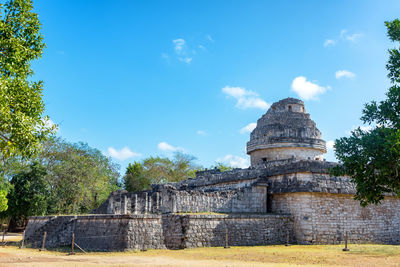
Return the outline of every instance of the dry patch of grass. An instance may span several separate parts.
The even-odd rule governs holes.
[[[226,249],[220,247],[214,248],[200,248],[180,250],[151,250],[143,252],[136,251],[128,252],[114,252],[110,253],[98,252],[68,256],[65,252],[53,251],[40,252],[36,249],[19,249],[14,246],[7,246],[0,249],[0,266],[16,265],[21,266],[85,266],[89,265],[112,266],[189,266],[193,267],[202,266],[318,266],[400,266],[400,246],[380,245],[356,245],[350,244],[348,253],[342,251],[343,245],[315,245],[309,246],[295,245],[287,247],[282,245],[272,246],[242,247],[233,247]]]

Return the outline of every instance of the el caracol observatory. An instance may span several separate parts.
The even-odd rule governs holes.
[[[257,126],[252,132],[250,136],[250,140],[247,144],[247,152],[250,156],[252,166],[263,162],[277,160],[294,158],[299,159],[305,159],[322,160],[324,152],[326,154],[326,146],[325,142],[321,137],[321,133],[317,128],[315,122],[310,119],[310,115],[306,111],[303,101],[292,98],[287,98],[273,104],[269,109],[257,122]]]
[[[41,247],[44,233],[47,233],[46,246],[51,247],[70,245],[72,232],[76,244],[86,250],[98,250],[103,251],[170,248],[175,249],[209,246],[236,246],[278,244],[290,243],[305,244],[336,244],[344,241],[347,234],[351,243],[369,243],[400,244],[400,199],[388,193],[380,205],[363,207],[354,198],[356,191],[350,177],[345,176],[337,177],[331,175],[329,170],[338,163],[324,161],[322,156],[326,151],[326,145],[315,123],[307,112],[303,100],[287,98],[273,104],[265,114],[259,119],[247,145],[247,152],[250,156],[251,167],[222,172],[217,169],[196,172],[196,178],[189,178],[180,182],[152,185],[150,190],[135,192],[120,190],[111,193],[107,200],[89,214],[69,216],[43,216],[30,218],[25,233],[25,240],[31,247]]]

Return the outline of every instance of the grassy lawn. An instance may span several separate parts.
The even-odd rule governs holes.
[[[272,246],[242,247],[233,247],[226,249],[220,247],[214,248],[200,248],[180,250],[157,250],[107,253],[101,252],[93,252],[86,254],[67,255],[67,253],[58,251],[48,251],[40,252],[36,249],[19,249],[11,242],[9,246],[0,247],[0,266],[86,266],[90,265],[103,266],[189,266],[193,267],[202,266],[324,266],[400,266],[400,246],[382,245],[359,245],[349,244],[350,251],[342,252],[343,245],[315,245],[311,246],[295,245],[287,247],[282,245]],[[14,237],[10,241],[18,240]]]

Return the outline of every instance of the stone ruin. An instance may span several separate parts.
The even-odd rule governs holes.
[[[35,247],[41,246],[43,233],[47,232],[46,247],[56,247],[71,244],[71,236],[74,232],[76,243],[85,249],[102,251],[165,248],[173,249],[209,246],[239,246],[293,243],[302,244],[334,244],[343,242],[347,232],[350,242],[365,243],[400,244],[400,199],[392,195],[387,195],[379,206],[372,205],[364,208],[353,198],[355,191],[355,186],[348,177],[337,177],[329,175],[329,169],[337,164],[323,160],[323,155],[326,151],[326,145],[315,123],[306,112],[304,104],[300,99],[287,98],[273,104],[267,112],[259,119],[247,145],[247,151],[251,159],[251,166],[246,169],[235,169],[223,172],[217,169],[197,172],[195,178],[173,183],[152,185],[150,191],[130,192],[122,190],[111,193],[108,199],[97,209],[87,215],[71,216],[53,216],[31,217],[25,233],[26,242]]]

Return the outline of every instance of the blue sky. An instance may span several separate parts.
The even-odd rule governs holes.
[[[46,112],[55,123],[59,124],[59,135],[72,142],[83,141],[111,156],[120,164],[122,174],[128,163],[153,155],[169,156],[176,150],[196,156],[198,163],[206,167],[221,161],[241,168],[248,164],[245,147],[251,127],[272,103],[287,97],[303,98],[308,111],[327,141],[339,138],[358,125],[363,104],[372,100],[382,100],[389,85],[386,68],[387,49],[393,46],[386,36],[384,21],[397,18],[400,13],[400,1],[99,1],[36,1],[34,5],[42,24],[47,47],[42,58],[34,63],[35,79],[42,79],[45,85],[44,96]],[[331,148],[326,156],[327,160],[335,160]]]

